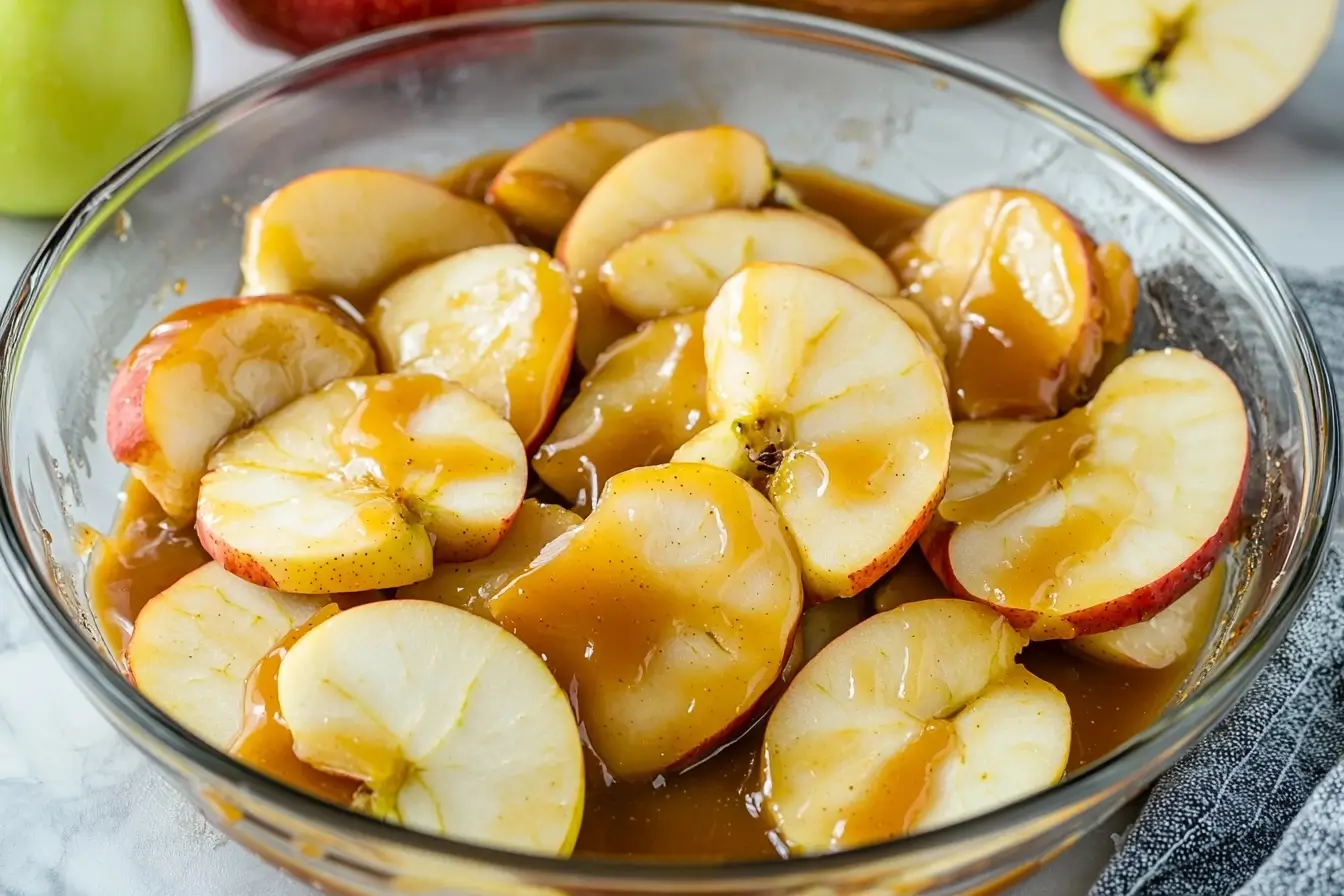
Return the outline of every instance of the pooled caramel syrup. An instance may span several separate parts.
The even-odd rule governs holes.
[[[575,854],[678,859],[707,862],[778,857],[760,794],[759,750],[764,726],[758,724],[708,759],[679,774],[667,773],[646,784],[609,783],[599,773],[589,778],[584,819]],[[1193,657],[1164,670],[1138,670],[1105,665],[1067,653],[1056,642],[1029,645],[1021,658],[1029,670],[1056,685],[1068,699],[1073,715],[1073,743],[1069,766],[1073,770],[1113,750],[1155,720],[1188,675]],[[110,642],[119,648],[141,606],[155,594],[208,559],[190,531],[173,529],[148,493],[132,481],[112,534],[98,548],[89,583],[91,599]],[[839,219],[869,246],[884,254],[911,233],[928,210],[815,169],[786,167],[785,176],[808,206]],[[348,802],[355,784],[309,768],[277,748],[283,737],[278,730],[273,743],[251,741],[258,730],[274,730],[267,721],[238,746],[270,773],[340,802]],[[456,192],[475,197],[498,163],[497,153],[455,170],[441,181]],[[256,669],[249,706],[255,716],[274,720],[270,663],[278,668],[280,647]],[[909,809],[917,809],[926,776],[915,774],[913,788],[901,769],[893,769],[888,794]],[[932,596],[932,575],[916,550],[902,560],[901,570],[919,598]],[[857,821],[844,840],[858,842],[886,837],[894,816],[888,804],[865,825]],[[1002,494],[973,499],[993,505],[1012,497]],[[1020,479],[1011,489],[1035,487],[1032,482]],[[936,736],[927,738],[930,752],[938,745]]]

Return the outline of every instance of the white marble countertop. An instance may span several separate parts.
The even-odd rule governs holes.
[[[299,896],[310,891],[275,872],[210,828],[89,705],[58,664],[14,595],[0,595],[0,894],[7,896],[181,896]],[[1139,126],[1100,99],[1063,61],[1055,36],[1059,6],[1048,0],[1015,17],[987,26],[932,37],[935,42],[1016,74],[1076,104],[1128,134],[1219,202],[1282,265],[1321,271],[1344,266],[1344,116],[1339,111],[1344,88],[1344,30],[1337,29],[1324,59],[1306,84],[1281,110],[1248,134],[1212,147],[1183,147]],[[208,0],[186,0],[193,17],[197,54],[195,100],[203,101],[285,60],[284,55],[247,46],[226,27]],[[1111,835],[1132,818],[1132,807],[1032,879],[1011,890],[1013,896],[1073,896],[1083,893],[1111,852]],[[0,220],[0,296],[6,295],[50,223]]]

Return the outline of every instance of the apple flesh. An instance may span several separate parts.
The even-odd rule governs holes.
[[[293,735],[295,755],[317,769],[362,780],[372,793],[363,807],[375,816],[409,828],[464,841],[541,855],[568,855],[577,837],[584,803],[584,763],[580,737],[566,697],[541,660],[514,637],[472,613],[424,600],[392,600],[355,607],[320,623],[296,643],[281,660],[277,680],[280,711]]]
[[[707,465],[670,464],[631,470],[611,478],[596,509],[579,528],[551,543],[531,566],[490,600],[491,615],[540,655],[569,693],[593,750],[611,776],[638,781],[687,764],[706,753],[747,720],[775,682],[792,650],[802,607],[801,576],[776,510],[743,480]]]
[[[849,235],[805,213],[780,209],[721,209],[675,219],[636,236],[615,250],[600,267],[600,280],[612,305],[635,321],[706,309],[729,276],[749,262],[768,261],[791,262],[833,274],[876,296],[895,296],[897,281],[883,259]]]
[[[461,384],[492,407],[513,425],[529,451],[537,446],[556,412],[570,367],[577,316],[571,283],[564,270],[542,251],[517,245],[498,245],[471,249],[419,269],[395,283],[381,295],[368,321],[386,370],[433,373]]]
[[[814,600],[851,596],[873,584],[900,560],[932,515],[944,488],[952,431],[948,399],[938,365],[925,345],[896,312],[845,280],[792,264],[759,263],[746,266],[727,281],[706,313],[704,330],[709,409],[717,424],[683,447],[678,459],[691,459],[709,441],[722,440],[700,458],[756,481],[779,511],[799,552],[809,597]]]
[[[297,292],[341,297],[362,313],[369,309],[382,290],[398,278],[423,265],[475,247],[515,241],[510,230],[497,213],[485,205],[459,197],[429,181],[406,174],[369,168],[340,168],[315,172],[284,185],[247,213],[241,264],[246,295]]]
[[[290,632],[330,602],[330,598],[293,595],[261,587],[231,575],[219,564],[211,561],[149,600],[138,614],[126,654],[130,675],[137,687],[153,703],[193,733],[221,751],[228,748],[242,728],[248,676],[259,661]]]
[[[481,559],[464,563],[437,565],[431,578],[398,589],[395,596],[399,599],[431,600],[469,611],[493,621],[489,606],[490,598],[526,569],[552,541],[578,527],[584,521],[580,516],[562,507],[527,499],[522,504],[511,526],[497,548]]]
[[[678,448],[708,424],[708,414],[705,405],[705,365],[702,335],[703,312],[649,322],[607,348],[585,378],[574,401],[560,416],[547,439],[533,457],[533,469],[545,483],[584,514],[594,506],[608,478],[635,467],[667,462]]]
[[[1190,352],[1170,349],[1133,355],[1114,370],[1091,402],[1058,420],[1032,425],[1017,421],[987,421],[959,424],[954,438],[949,486],[935,522],[920,540],[931,566],[953,593],[989,603],[1035,639],[1070,638],[1128,626],[1153,617],[1207,575],[1237,526],[1250,444],[1246,410],[1236,386],[1219,367]]]
[[[120,365],[111,386],[107,408],[107,440],[114,459],[128,465],[177,525],[189,525],[194,517],[200,480],[205,473],[207,456],[224,437],[251,424],[294,399],[344,377],[373,373],[376,367],[371,345],[354,321],[327,303],[295,295],[213,300],[174,312],[153,328]]]
[[[1337,10],[1337,0],[1300,0],[1292,5],[1290,16],[1276,0],[1250,0],[1232,4],[1201,0],[1159,4],[1141,0],[1068,0],[1060,21],[1060,42],[1070,65],[1121,107],[1180,141],[1205,144],[1232,137],[1250,128],[1283,103],[1311,71],[1328,42]]]
[[[527,232],[551,241],[559,235],[587,194],[608,170],[633,150],[657,137],[657,132],[628,120],[617,118],[588,118],[569,121],[547,132],[509,157],[493,179],[486,194],[486,201]]]
[[[1014,662],[1027,640],[990,609],[953,598],[913,602],[867,619],[829,644],[798,673],[778,702],[765,730],[761,774],[765,803],[780,835],[794,854],[809,855],[871,845],[980,814],[1058,782],[1066,767],[1071,741],[1071,714],[1064,695]]]
[[[959,418],[1018,417],[1048,418],[1057,414],[1070,377],[1090,374],[1100,355],[1102,309],[1094,244],[1072,217],[1045,198],[1027,191],[990,189],[967,193],[939,207],[889,259],[901,282],[902,295],[918,303],[930,316],[947,348],[946,357],[954,409]]]
[[[616,163],[585,196],[557,241],[556,256],[573,277],[578,289],[579,325],[576,350],[579,363],[590,371],[600,353],[617,338],[633,330],[633,323],[612,308],[599,280],[600,267],[614,250],[641,232],[667,220],[720,208],[748,208],[757,206],[771,193],[775,170],[763,142],[754,135],[725,125],[669,134],[643,144]]]
[[[212,456],[200,492],[196,529],[204,549],[232,573],[255,583],[297,593],[326,593],[398,587],[428,578],[434,562],[463,562],[488,555],[502,539],[523,500],[527,477],[526,455],[514,430],[488,406],[462,388],[433,375],[403,373],[340,380],[285,407],[225,441]]]
[[[186,112],[192,85],[193,52],[189,21],[181,0],[124,0],[111,6],[95,2],[49,2],[45,0],[12,0],[0,8],[0,214],[49,217],[62,214],[123,159]]]

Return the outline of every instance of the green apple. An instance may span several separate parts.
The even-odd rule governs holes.
[[[37,216],[61,214],[122,159],[181,115],[189,103],[192,72],[192,48],[189,22],[181,0],[0,0],[0,213]]]

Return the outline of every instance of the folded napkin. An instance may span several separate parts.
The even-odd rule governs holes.
[[[1344,894],[1344,566],[1338,549],[1332,550],[1313,593],[1263,673],[1226,718],[1155,784],[1144,808],[1091,892],[1091,896],[1336,896]],[[1333,281],[1295,275],[1290,282],[1311,320],[1337,383],[1344,384],[1344,279]]]

